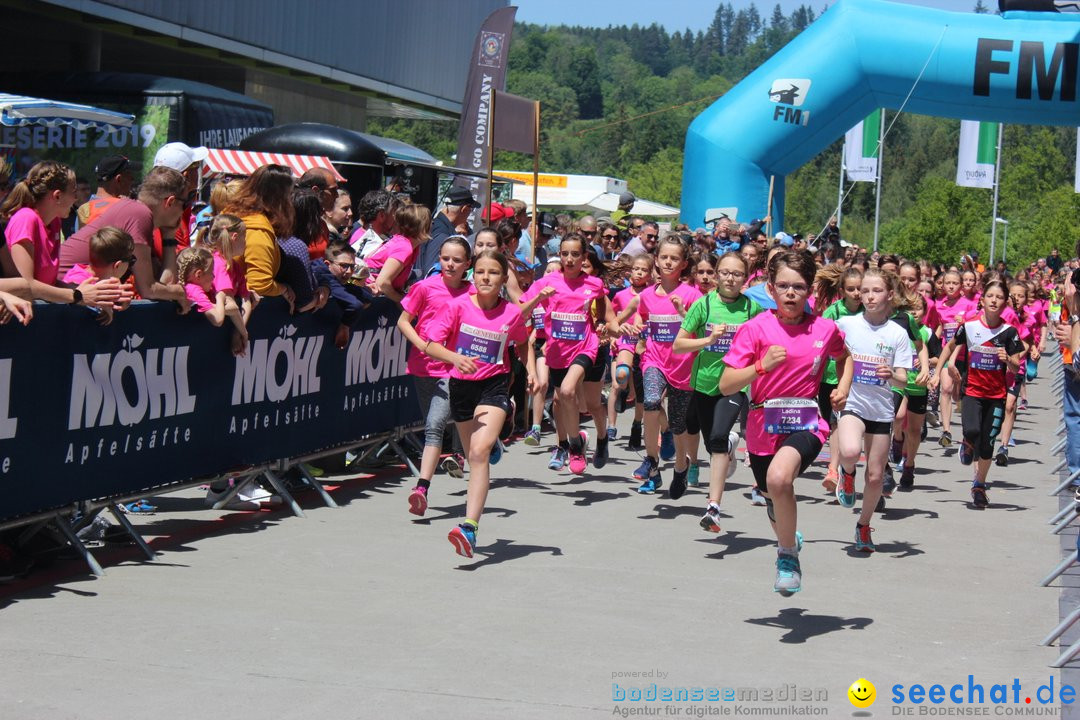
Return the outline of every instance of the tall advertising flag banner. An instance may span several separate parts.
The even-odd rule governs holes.
[[[869,115],[861,122],[846,133],[845,138],[844,161],[847,173],[847,177],[850,182],[875,182],[877,178],[878,166],[878,143],[880,134],[881,112],[879,108]]]
[[[999,124],[995,123],[962,120],[961,125],[956,183],[960,186],[984,188],[993,188],[995,181],[995,169]]]
[[[1074,187],[1076,192],[1080,194],[1080,128],[1078,128],[1078,143],[1075,166]]]
[[[459,129],[456,165],[483,173],[488,167],[489,140],[487,136],[489,124],[489,115],[493,90],[503,91],[505,87],[507,60],[516,11],[516,7],[511,6],[498,9],[491,13],[482,26],[475,42],[469,65]],[[486,194],[486,179],[460,176],[455,183],[470,188],[475,198],[482,202]]]

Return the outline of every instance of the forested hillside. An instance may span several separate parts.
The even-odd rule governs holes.
[[[541,100],[542,126],[541,171],[607,175],[626,179],[639,196],[679,206],[685,131],[695,116],[809,25],[822,11],[805,4],[786,16],[779,6],[764,15],[755,5],[736,12],[729,2],[719,4],[707,31],[668,32],[660,26],[614,25],[607,28],[549,27],[517,23],[511,45],[507,91]],[[886,250],[946,260],[972,248],[987,256],[991,217],[991,191],[957,187],[954,183],[960,121],[902,114],[886,139],[881,214],[881,245]],[[1080,214],[1080,201],[1073,188],[1076,129],[1007,125],[1004,140],[999,216],[1009,220],[1009,254],[1014,261],[1035,257],[1058,245],[1069,254],[1078,237],[1075,227]],[[788,178],[785,230],[815,233],[836,207],[842,137],[835,144]],[[368,131],[408,141],[450,163],[456,148],[456,123],[371,120]],[[864,245],[872,242],[874,185],[860,182],[847,198],[843,210],[844,235]],[[497,167],[531,169],[531,158],[499,152]],[[986,11],[981,0],[973,10]]]

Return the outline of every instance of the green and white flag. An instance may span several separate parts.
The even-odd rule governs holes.
[[[879,108],[869,115],[857,125],[847,132],[845,136],[844,157],[848,181],[853,182],[863,181],[875,182],[877,178],[878,166],[878,144],[880,135],[881,117],[881,112]]]
[[[999,125],[995,123],[963,120],[961,124],[956,182],[959,186],[985,188],[993,188],[995,180],[995,170]]]

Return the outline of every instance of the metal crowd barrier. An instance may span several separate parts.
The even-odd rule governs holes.
[[[1062,421],[1057,427],[1053,437],[1060,438],[1051,449],[1050,456],[1061,455],[1060,459],[1051,471],[1051,475],[1058,475],[1061,481],[1048,495],[1055,497],[1068,490],[1075,489],[1074,483],[1080,482],[1080,470],[1069,473],[1066,449],[1068,441],[1064,415],[1065,369],[1059,353],[1053,356],[1056,360],[1057,368],[1051,387],[1053,395],[1059,399]],[[1073,524],[1080,516],[1080,492],[1075,492],[1073,497],[1064,502],[1064,506],[1047,521],[1052,526],[1051,535],[1057,536],[1067,529],[1074,529]],[[1047,587],[1076,564],[1080,558],[1080,534],[1078,534],[1075,549],[1071,549],[1057,566],[1041,580],[1040,586]],[[1080,618],[1080,605],[1059,622],[1039,644],[1048,647],[1063,636]],[[1051,663],[1051,667],[1062,668],[1080,654],[1080,639],[1062,652],[1056,660]]]

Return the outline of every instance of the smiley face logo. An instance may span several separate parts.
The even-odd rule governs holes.
[[[876,698],[876,689],[874,685],[864,678],[860,678],[851,685],[848,690],[848,697],[851,704],[857,708],[866,708],[871,706],[874,702]]]

